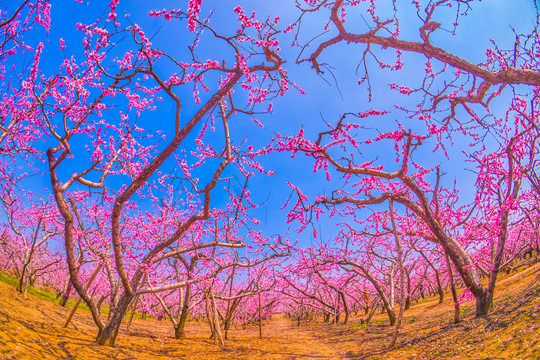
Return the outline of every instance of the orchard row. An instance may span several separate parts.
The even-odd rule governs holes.
[[[99,3],[52,4],[47,0],[20,0],[20,6],[5,5],[0,11],[0,129],[2,224],[0,243],[0,269],[19,277],[19,292],[35,283],[53,290],[64,300],[77,294],[88,305],[97,329],[97,343],[113,346],[123,319],[136,311],[171,320],[177,339],[185,336],[184,325],[189,318],[208,318],[215,341],[223,342],[233,322],[257,323],[275,313],[286,313],[300,323],[319,317],[338,323],[361,311],[368,323],[377,308],[384,310],[395,330],[391,345],[395,344],[404,311],[418,298],[450,290],[455,304],[454,321],[460,322],[460,302],[475,300],[477,317],[490,313],[499,274],[540,255],[539,156],[540,39],[537,16],[523,33],[512,27],[512,43],[473,49],[482,60],[475,64],[472,55],[451,45],[461,23],[476,14],[477,0],[398,1],[308,0],[274,7],[278,16],[258,16],[265,8],[217,6],[190,0],[184,9],[145,10],[114,0],[102,10]],[[478,27],[465,37],[507,35]],[[344,101],[333,101],[330,92],[339,93]],[[318,121],[318,111],[334,118]],[[103,305],[109,308],[108,318],[101,315]],[[320,78],[332,85],[321,90]],[[89,11],[74,12],[79,4]]]

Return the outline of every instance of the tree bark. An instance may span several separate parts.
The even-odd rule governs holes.
[[[96,342],[101,345],[104,345],[114,347],[116,338],[122,321],[133,296],[126,293],[123,293],[120,298],[114,309],[111,309],[111,313],[110,320],[106,326],[99,332],[96,338]]]
[[[60,304],[61,307],[65,307],[69,298],[70,293],[72,289],[72,286],[70,281],[70,277],[68,275],[67,279],[66,284],[62,293],[62,296],[59,304]]]
[[[458,301],[457,292],[454,280],[453,272],[450,261],[448,257],[448,255],[446,255],[446,259],[449,275],[450,284],[452,296],[454,303],[454,323],[456,324],[460,322],[460,306]]]
[[[389,209],[392,226],[392,231],[393,231],[397,249],[397,258],[399,270],[400,278],[400,298],[399,303],[400,307],[398,316],[395,327],[394,332],[391,343],[389,348],[394,348],[396,343],[402,321],[405,304],[405,273],[403,263],[403,250],[401,244],[400,238],[396,229],[393,206],[393,202],[390,198],[389,203]]]
[[[368,325],[375,313],[377,308],[378,308],[378,304],[376,303],[374,303],[372,309],[367,318],[365,322],[366,322],[366,325]]]
[[[85,291],[87,291],[98,274],[102,267],[102,263],[99,263],[96,267],[93,273],[89,279],[86,285]],[[78,308],[78,307],[83,299],[82,300],[82,296],[76,303],[65,322],[63,326],[63,328],[67,328],[67,327],[73,316]]]
[[[343,324],[347,324],[349,319],[350,312],[346,299],[344,292],[339,292],[343,303],[344,308],[345,316],[343,323]]]
[[[136,296],[134,300],[133,301],[132,309],[131,312],[130,317],[126,326],[126,331],[129,332],[134,316],[136,312],[137,306],[137,304],[139,300],[139,296]]]
[[[441,304],[443,303],[444,299],[444,291],[441,284],[440,279],[437,284],[438,286],[437,293],[438,291],[439,298],[438,303]]]
[[[482,295],[476,298],[476,316],[480,316],[488,314],[492,307],[493,301],[493,293],[489,291],[485,291]]]
[[[231,300],[227,300],[227,311],[225,320],[224,325],[225,335],[225,339],[228,339],[228,330],[229,330],[232,319],[232,315],[233,311],[231,308]],[[236,266],[233,266],[231,275],[230,279],[229,294],[229,298],[233,297],[232,296],[234,281],[234,277],[236,270]],[[233,304],[234,306],[234,302],[233,300]]]
[[[261,305],[261,295],[259,291],[258,298],[258,307],[259,325],[259,337],[262,338],[262,322]]]
[[[186,339],[185,326],[189,313],[189,304],[191,296],[191,285],[187,285],[184,297],[183,308],[182,306],[181,314],[178,321],[177,327],[175,327],[175,339]]]

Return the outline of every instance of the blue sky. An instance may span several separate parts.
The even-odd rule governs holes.
[[[376,108],[391,108],[395,100],[408,103],[389,90],[388,84],[393,82],[415,84],[423,75],[424,56],[405,56],[406,69],[399,72],[379,71],[372,62],[370,69],[375,100],[368,104],[366,86],[358,86],[355,71],[364,46],[340,44],[324,52],[322,59],[334,67],[335,80],[327,73],[324,79],[316,75],[307,63],[299,65],[293,64],[300,48],[288,46],[284,40],[282,55],[290,59],[286,66],[291,76],[308,94],[301,95],[292,90],[285,97],[274,100],[274,113],[260,118],[266,126],[262,131],[249,122],[246,126],[246,119],[232,121],[232,130],[239,138],[248,133],[257,144],[266,144],[276,131],[291,136],[302,126],[311,138],[325,128],[324,120],[332,124],[344,112],[358,112]],[[432,36],[433,44],[475,63],[483,61],[491,37],[504,48],[510,48],[513,43],[512,26],[522,32],[531,31],[536,11],[532,0],[491,0],[473,4],[473,12],[461,18],[456,37],[441,29]],[[312,198],[339,185],[339,181],[326,182],[324,173],[312,173],[313,163],[302,156],[292,159],[286,154],[274,154],[262,160],[266,168],[277,173],[272,177],[258,176],[252,179],[250,186],[253,199],[257,202],[268,200],[267,204],[256,212],[256,216],[264,223],[266,235],[286,232],[285,216],[287,210],[279,210],[291,193],[287,180],[299,187]],[[90,5],[69,0],[53,1],[52,16],[52,27],[47,39],[42,66],[45,72],[54,72],[63,60],[58,48],[59,38],[65,39],[68,50],[81,59],[80,35],[75,30],[75,23],[91,21],[106,11],[106,1],[89,1]],[[148,35],[155,34],[154,44],[173,54],[184,54],[191,38],[185,23],[169,22],[148,18],[148,10],[174,7],[185,8],[187,2],[131,0],[120,1],[120,8],[129,11],[131,21],[140,25]],[[232,24],[236,25],[233,7],[240,3],[249,12],[254,9],[261,17],[280,15],[283,25],[293,21],[299,15],[291,0],[212,1],[205,0],[201,16],[208,14],[209,9],[216,9],[210,23],[218,29],[233,31]],[[473,179],[469,172],[464,170],[465,165],[462,157],[448,161],[439,154],[426,153],[421,159],[424,166],[444,163],[447,174],[445,180],[448,185],[456,179],[465,199],[473,196]],[[419,20],[411,10],[410,2],[399,2],[402,34],[405,38],[419,40],[418,33]],[[371,135],[395,127],[396,121],[403,120],[403,113],[393,112],[383,118],[366,119],[363,124]],[[301,43],[322,32],[325,20],[321,14],[304,21]],[[173,112],[172,102],[164,101],[156,112],[145,114],[141,121],[159,130],[161,118]],[[192,100],[190,92],[185,91],[182,118],[184,122],[199,108]],[[375,148],[364,155],[367,160],[377,157],[386,162],[395,157],[383,147]],[[359,31],[365,31],[367,27],[359,13],[350,13],[347,25]],[[329,240],[336,229],[329,220],[317,226],[322,230],[323,240]],[[31,185],[49,188],[48,176],[32,178]],[[311,230],[299,235],[292,233],[291,238],[299,237],[305,246],[311,242]],[[495,111],[505,111],[507,98],[502,97],[494,106]],[[214,48],[204,48],[200,50],[219,58]],[[453,152],[459,155],[461,142],[457,139]],[[444,24],[449,21],[443,14],[438,20]],[[389,8],[390,1],[386,1],[380,6]],[[320,39],[333,36],[332,31]],[[407,123],[413,128],[419,125]]]

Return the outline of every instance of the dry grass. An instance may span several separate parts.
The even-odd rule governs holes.
[[[387,325],[386,315],[377,315],[368,327],[356,324],[354,320],[347,325],[309,324],[299,328],[282,316],[276,316],[263,327],[264,339],[258,339],[258,328],[232,330],[224,347],[216,345],[209,338],[209,328],[205,322],[188,322],[188,339],[180,341],[174,339],[172,325],[166,321],[135,319],[129,334],[122,328],[115,348],[103,347],[93,343],[96,331],[88,311],[79,311],[68,329],[60,328],[69,310],[48,301],[31,296],[25,299],[8,285],[0,282],[0,359],[251,359],[465,359],[540,359],[540,263],[500,281],[493,312],[484,318],[474,318],[474,303],[464,304],[463,321],[457,325],[452,324],[453,304],[448,297],[440,306],[434,298],[417,304],[405,313],[405,322],[396,350],[385,351],[392,329]]]

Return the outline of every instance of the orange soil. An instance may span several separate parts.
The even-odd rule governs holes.
[[[453,324],[453,302],[450,294],[445,294],[445,301],[438,305],[438,297],[414,305],[404,314],[404,325],[395,348],[391,350],[386,349],[390,341],[393,328],[389,327],[386,315],[378,315],[367,328],[357,324],[347,325],[332,326],[319,324],[313,324],[310,328],[313,335],[318,337],[326,343],[336,345],[347,359],[509,359],[540,359],[540,263],[500,280],[496,289],[493,311],[489,315],[479,318],[474,317],[475,303],[469,302],[461,305],[462,323]]]
[[[115,348],[100,346],[93,342],[96,332],[89,312],[80,310],[75,315],[68,329],[63,329],[62,325],[71,309],[62,308],[57,304],[34,297],[28,296],[26,300],[8,285],[0,282],[0,359],[172,359],[340,359],[335,349],[318,342],[316,338],[300,329],[293,328],[291,321],[283,316],[274,316],[270,322],[263,324],[263,339],[258,339],[258,327],[231,329],[225,346],[216,345],[209,338],[210,332],[206,322],[188,322],[187,327],[188,339],[180,341],[173,338],[173,329],[170,322],[165,321],[134,319],[128,335],[122,326]]]
[[[493,359],[540,359],[540,263],[499,282],[493,313],[481,318],[474,318],[474,303],[464,304],[462,311],[463,322],[456,325],[452,324],[453,304],[447,293],[444,304],[438,304],[435,298],[415,305],[405,313],[404,326],[394,350],[385,350],[392,331],[384,314],[376,315],[369,327],[359,324],[360,315],[355,316],[347,325],[332,325],[316,322],[296,327],[292,321],[280,315],[274,317],[263,326],[263,339],[259,339],[257,327],[232,329],[224,346],[215,345],[209,338],[209,328],[205,322],[189,322],[187,326],[188,339],[180,341],[174,339],[172,324],[167,321],[134,319],[129,335],[122,327],[115,348],[99,346],[92,341],[97,331],[88,312],[79,310],[67,330],[61,327],[70,309],[62,308],[58,305],[29,295],[26,300],[8,285],[0,282],[0,359],[238,359]]]

